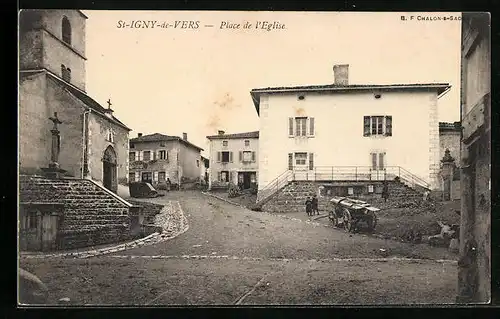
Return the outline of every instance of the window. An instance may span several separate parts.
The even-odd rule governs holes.
[[[229,172],[227,171],[221,171],[219,174],[219,181],[222,182],[228,182],[229,180]]]
[[[130,146],[130,148],[135,148],[135,144],[131,143]]]
[[[165,147],[166,145],[166,143],[164,142],[160,142],[160,147]]]
[[[27,216],[26,217],[26,228],[29,229],[34,229],[38,228],[38,217],[36,212],[29,212]]]
[[[244,143],[246,147],[250,146],[250,141],[249,140],[245,140]]]
[[[150,161],[151,159],[151,151],[144,151],[143,154],[143,161]]]
[[[307,118],[295,118],[296,129],[295,136],[306,136],[306,130]]]
[[[108,129],[107,132],[106,136],[106,140],[110,142],[114,142],[114,133],[112,129]]]
[[[160,159],[168,159],[167,153],[166,150],[160,150],[158,153],[159,160]]]
[[[252,162],[252,153],[254,152],[248,151],[243,151],[242,154],[242,161],[245,162]]]
[[[151,183],[152,181],[152,172],[143,172],[142,175],[142,182],[147,182]]]
[[[372,170],[381,170],[385,169],[385,152],[372,152],[371,155],[371,162]]]
[[[134,152],[129,152],[129,160],[130,162],[134,162],[136,158],[136,153]]]
[[[161,182],[165,182],[166,178],[166,173],[164,172],[158,172],[158,181]]]
[[[62,40],[68,44],[71,44],[71,25],[67,17],[63,17],[62,22]]]
[[[226,151],[222,151],[224,152],[218,152],[217,159],[218,163],[219,162],[225,163],[232,162],[232,152]]]
[[[307,162],[307,153],[295,153],[295,165],[300,166],[305,166]]]
[[[368,193],[373,193],[374,191],[374,186],[372,185],[368,185]]]
[[[297,117],[293,118],[289,118],[288,129],[288,133],[290,137],[307,136],[311,137],[315,135],[315,122],[313,117]]]
[[[364,116],[363,123],[363,136],[392,136],[392,116]]]
[[[67,68],[66,66],[62,64],[61,67],[61,75],[62,79],[66,81],[66,82],[70,82],[71,80],[71,69]]]
[[[129,173],[129,182],[135,182],[135,175],[136,177],[135,173]]]
[[[348,189],[348,195],[353,195],[354,193],[354,188],[352,187],[348,187],[347,191]]]
[[[222,144],[225,148],[226,147],[228,146],[228,141],[226,140],[227,141],[223,141]]]

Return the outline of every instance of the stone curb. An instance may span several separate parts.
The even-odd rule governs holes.
[[[178,214],[179,218],[178,225],[174,223],[169,223],[169,219],[162,225],[160,225],[163,229],[162,233],[156,232],[145,237],[126,243],[104,248],[77,252],[56,253],[48,254],[38,254],[20,253],[20,258],[25,259],[65,258],[89,258],[122,251],[133,248],[155,244],[172,239],[186,232],[189,228],[189,224],[184,214],[180,203],[175,200],[177,208],[175,211],[171,200],[168,204],[163,207],[159,215],[166,215],[166,216]]]
[[[225,202],[239,207],[249,209],[243,205],[240,204],[227,199],[219,196],[212,193],[206,192],[202,192],[203,195],[210,196],[217,199],[221,200]]]

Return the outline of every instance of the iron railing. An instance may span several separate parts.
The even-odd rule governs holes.
[[[429,184],[424,180],[400,166],[388,166],[381,169],[374,169],[369,166],[319,166],[311,169],[296,167],[285,171],[269,183],[262,189],[258,191],[257,203],[261,203],[285,186],[291,181],[378,181],[393,180],[397,178],[406,185],[417,190],[423,191],[429,189]]]

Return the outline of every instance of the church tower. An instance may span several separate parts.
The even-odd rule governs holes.
[[[40,70],[45,69],[56,75],[65,81],[70,83],[85,92],[85,64],[86,60],[85,53],[85,30],[87,17],[79,10],[21,10],[19,18],[19,64],[20,70]]]

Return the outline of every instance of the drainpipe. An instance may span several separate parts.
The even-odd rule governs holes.
[[[87,147],[88,141],[87,136],[88,138],[88,117],[87,115],[91,113],[91,109],[89,109],[83,113],[82,136],[82,161],[81,178],[84,179],[85,177],[85,171],[84,173],[85,166],[85,162],[87,151]]]

